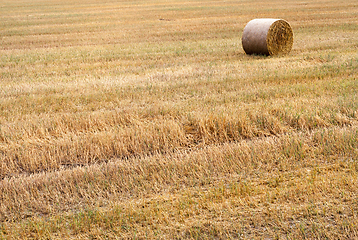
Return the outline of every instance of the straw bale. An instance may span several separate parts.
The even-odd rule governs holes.
[[[249,22],[245,27],[243,32],[242,41],[243,48],[246,54],[256,54],[269,55],[286,54],[290,52],[292,48],[293,42],[293,33],[292,29],[290,25],[287,21],[280,19],[254,19]]]

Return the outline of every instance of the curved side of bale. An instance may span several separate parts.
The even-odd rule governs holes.
[[[290,52],[293,44],[293,32],[291,27],[287,21],[279,19],[254,19],[249,22],[245,27],[243,32],[242,43],[245,53],[250,54],[256,54],[271,55],[284,54]]]

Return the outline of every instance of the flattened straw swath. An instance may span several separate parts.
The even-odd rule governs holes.
[[[293,42],[293,33],[292,29],[290,25],[287,21],[280,19],[268,19],[255,19],[250,21],[245,27],[243,31],[242,42],[243,48],[246,54],[254,54],[271,55],[284,54],[289,53],[292,48]]]

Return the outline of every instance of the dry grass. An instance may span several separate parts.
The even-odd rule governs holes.
[[[357,2],[353,1],[261,1],[254,5],[247,1],[225,2],[154,1],[150,2],[100,1],[4,1],[0,2],[0,239],[93,239],[117,238],[206,239],[254,238],[305,239],[358,239],[357,195],[358,153],[358,53]],[[295,40],[291,54],[278,57],[246,56],[240,43],[243,27],[251,18],[282,18],[290,22],[295,34]]]

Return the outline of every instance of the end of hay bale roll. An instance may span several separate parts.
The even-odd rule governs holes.
[[[293,42],[293,33],[292,29],[290,25],[287,21],[280,19],[254,19],[249,22],[245,27],[243,32],[242,41],[243,48],[246,54],[254,54],[271,55],[286,54],[290,52],[292,48]]]

